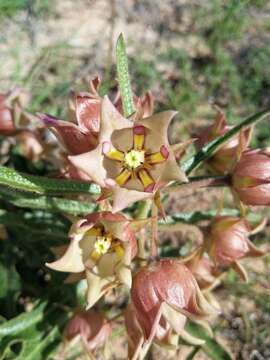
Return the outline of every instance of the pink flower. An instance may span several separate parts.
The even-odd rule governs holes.
[[[249,205],[270,205],[270,155],[268,152],[261,150],[246,150],[242,155],[240,159],[237,163],[232,172],[232,187],[234,191],[239,198],[244,204]]]
[[[112,331],[110,323],[98,312],[91,309],[86,311],[82,310],[77,311],[68,323],[64,331],[64,337],[69,341],[78,336],[80,336],[80,338],[86,348],[91,351],[95,350],[105,345],[110,336]]]
[[[131,272],[130,265],[137,252],[137,244],[134,232],[131,229],[130,222],[123,214],[113,214],[109,212],[100,212],[91,214],[75,222],[71,228],[70,233],[71,241],[66,251],[59,259],[52,263],[46,265],[54,270],[81,274],[84,273],[88,284],[87,297],[88,307],[93,306],[100,297],[108,291],[121,283],[131,287]]]
[[[157,190],[173,180],[187,181],[185,175],[180,169],[175,159],[174,153],[169,144],[167,136],[167,132],[168,126],[175,112],[167,111],[139,120],[132,121],[124,118],[117,110],[107,97],[102,100],[101,109],[99,144],[95,149],[86,153],[76,156],[70,156],[69,158],[73,165],[89,175],[93,181],[100,185],[103,189],[110,190],[113,196],[113,212],[120,211],[128,205],[133,202],[152,197]]]

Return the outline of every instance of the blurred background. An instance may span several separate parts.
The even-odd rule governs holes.
[[[88,80],[98,74],[103,77],[102,92],[115,92],[116,85],[115,56],[115,44],[120,31],[125,35],[129,59],[132,87],[136,94],[140,95],[151,89],[156,99],[156,109],[176,109],[178,113],[171,129],[171,136],[174,141],[186,139],[194,128],[211,122],[215,115],[214,104],[224,110],[230,123],[234,123],[270,105],[270,1],[264,0],[137,0],[0,0],[0,92],[8,91],[16,85],[21,85],[28,92],[31,99],[28,106],[29,112],[42,112],[65,118],[67,109],[68,96],[73,89],[82,91],[88,89]],[[218,293],[218,298],[224,308],[224,313],[215,325],[220,342],[232,352],[236,359],[270,359],[270,297],[269,270],[270,256],[260,260],[247,263],[251,280],[249,285],[239,283],[236,275],[231,272]],[[256,129],[252,145],[261,147],[270,146],[270,131],[269,120],[265,120]],[[211,196],[207,193],[207,199],[202,195],[185,204],[177,203],[172,199],[169,205],[173,210],[194,210],[199,200],[201,208],[210,208]],[[258,243],[264,244],[269,236],[269,227],[263,234],[258,236]],[[194,359],[207,359],[206,355],[199,352]],[[193,230],[188,227],[189,237],[195,236]],[[12,296],[18,296],[19,290],[12,289]],[[11,317],[16,311],[10,308],[7,312]],[[162,353],[153,357],[162,360]],[[35,292],[43,291],[36,286]],[[213,197],[218,198],[217,193],[213,192]],[[41,259],[35,258],[36,265]]]

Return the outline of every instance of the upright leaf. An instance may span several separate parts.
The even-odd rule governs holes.
[[[124,115],[127,117],[131,115],[135,111],[134,107],[133,98],[130,82],[128,67],[128,63],[125,44],[124,39],[121,33],[117,41],[116,48],[116,57],[117,73],[121,96],[122,100],[123,108]]]

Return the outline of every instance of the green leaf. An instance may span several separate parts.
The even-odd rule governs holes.
[[[32,197],[16,197],[5,197],[4,200],[9,202],[18,207],[25,208],[37,209],[46,210],[54,212],[62,212],[74,215],[85,215],[93,212],[97,207],[96,203],[86,202],[82,202],[74,200],[65,199],[61,198],[44,196]]]
[[[38,176],[30,175],[15,171],[15,170],[4,166],[0,166],[0,185],[3,185],[15,190],[24,192],[28,192],[42,195],[71,194],[78,194],[82,193],[87,194],[96,195],[100,194],[100,188],[96,184],[76,181],[69,180],[65,180],[49,178]]]
[[[7,264],[0,262],[0,285],[1,283],[0,290],[0,305],[7,302],[10,304],[14,302],[20,291],[21,287],[20,277],[15,268],[14,264]]]
[[[116,57],[117,73],[120,90],[121,97],[122,99],[124,116],[128,117],[135,111],[134,107],[133,98],[130,82],[128,67],[128,63],[125,44],[124,39],[121,33],[117,41],[116,48]]]
[[[34,310],[29,313],[23,313],[16,317],[0,325],[0,339],[7,335],[17,336],[22,333],[23,333],[28,329],[37,323],[42,320],[46,303],[40,303]]]
[[[256,123],[258,121],[263,119],[269,115],[270,111],[269,107],[263,111],[257,113],[249,117],[241,122],[223,135],[204,145],[202,149],[193,156],[185,161],[182,165],[182,168],[186,173],[188,175],[204,161],[212,155],[225,143],[231,138],[237,134],[242,130],[240,129],[245,129]]]
[[[217,360],[232,360],[232,357],[226,349],[219,343],[215,339],[210,337],[204,328],[194,323],[190,322],[188,322],[185,328],[190,334],[201,339],[205,340],[205,344],[201,346],[201,348],[210,359]]]

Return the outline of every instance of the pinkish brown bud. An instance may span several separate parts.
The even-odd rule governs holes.
[[[228,173],[232,168],[236,161],[239,151],[239,134],[227,141],[213,156],[211,156],[207,162],[211,169],[220,174]],[[219,111],[217,114],[214,124],[204,129],[199,133],[195,135],[198,139],[197,146],[200,150],[205,144],[226,133],[233,127],[228,125],[223,112]],[[242,146],[245,147],[249,140],[249,134],[250,130],[248,130],[243,134],[242,141]]]
[[[110,324],[101,314],[94,310],[90,310],[86,311],[81,310],[76,312],[72,318],[67,325],[64,331],[64,336],[67,340],[71,340],[79,335],[84,345],[91,351],[99,348],[103,346],[111,334],[112,329]]]
[[[183,326],[183,317],[188,317],[194,320],[198,319],[210,314],[213,310],[202,294],[196,281],[190,270],[180,260],[164,259],[162,260],[153,262],[147,266],[141,268],[134,278],[131,293],[131,297],[137,319],[144,335],[145,340],[149,342],[156,336],[161,336],[167,328],[164,322],[168,322],[175,331],[182,334]]]
[[[231,266],[240,273],[241,276],[246,279],[246,276],[243,269],[237,261],[246,257],[254,257],[263,255],[263,252],[256,248],[250,241],[248,237],[251,231],[251,229],[247,221],[242,218],[226,216],[218,217],[212,222],[209,233],[209,237],[207,240],[207,251],[217,267],[227,267]]]
[[[199,256],[195,256],[185,263],[196,279],[201,290],[207,289],[213,286],[217,283],[217,275],[218,275],[215,270],[215,266],[209,258],[205,256],[200,256],[200,253]]]
[[[0,94],[0,134],[3,135],[10,136],[8,135],[13,135],[16,133],[16,129],[14,125],[13,119],[12,110],[6,103],[6,101],[7,95],[3,94]]]
[[[232,174],[232,186],[234,190],[242,202],[247,205],[270,205],[270,154],[264,151],[260,150],[246,150],[242,155],[235,167]]]

